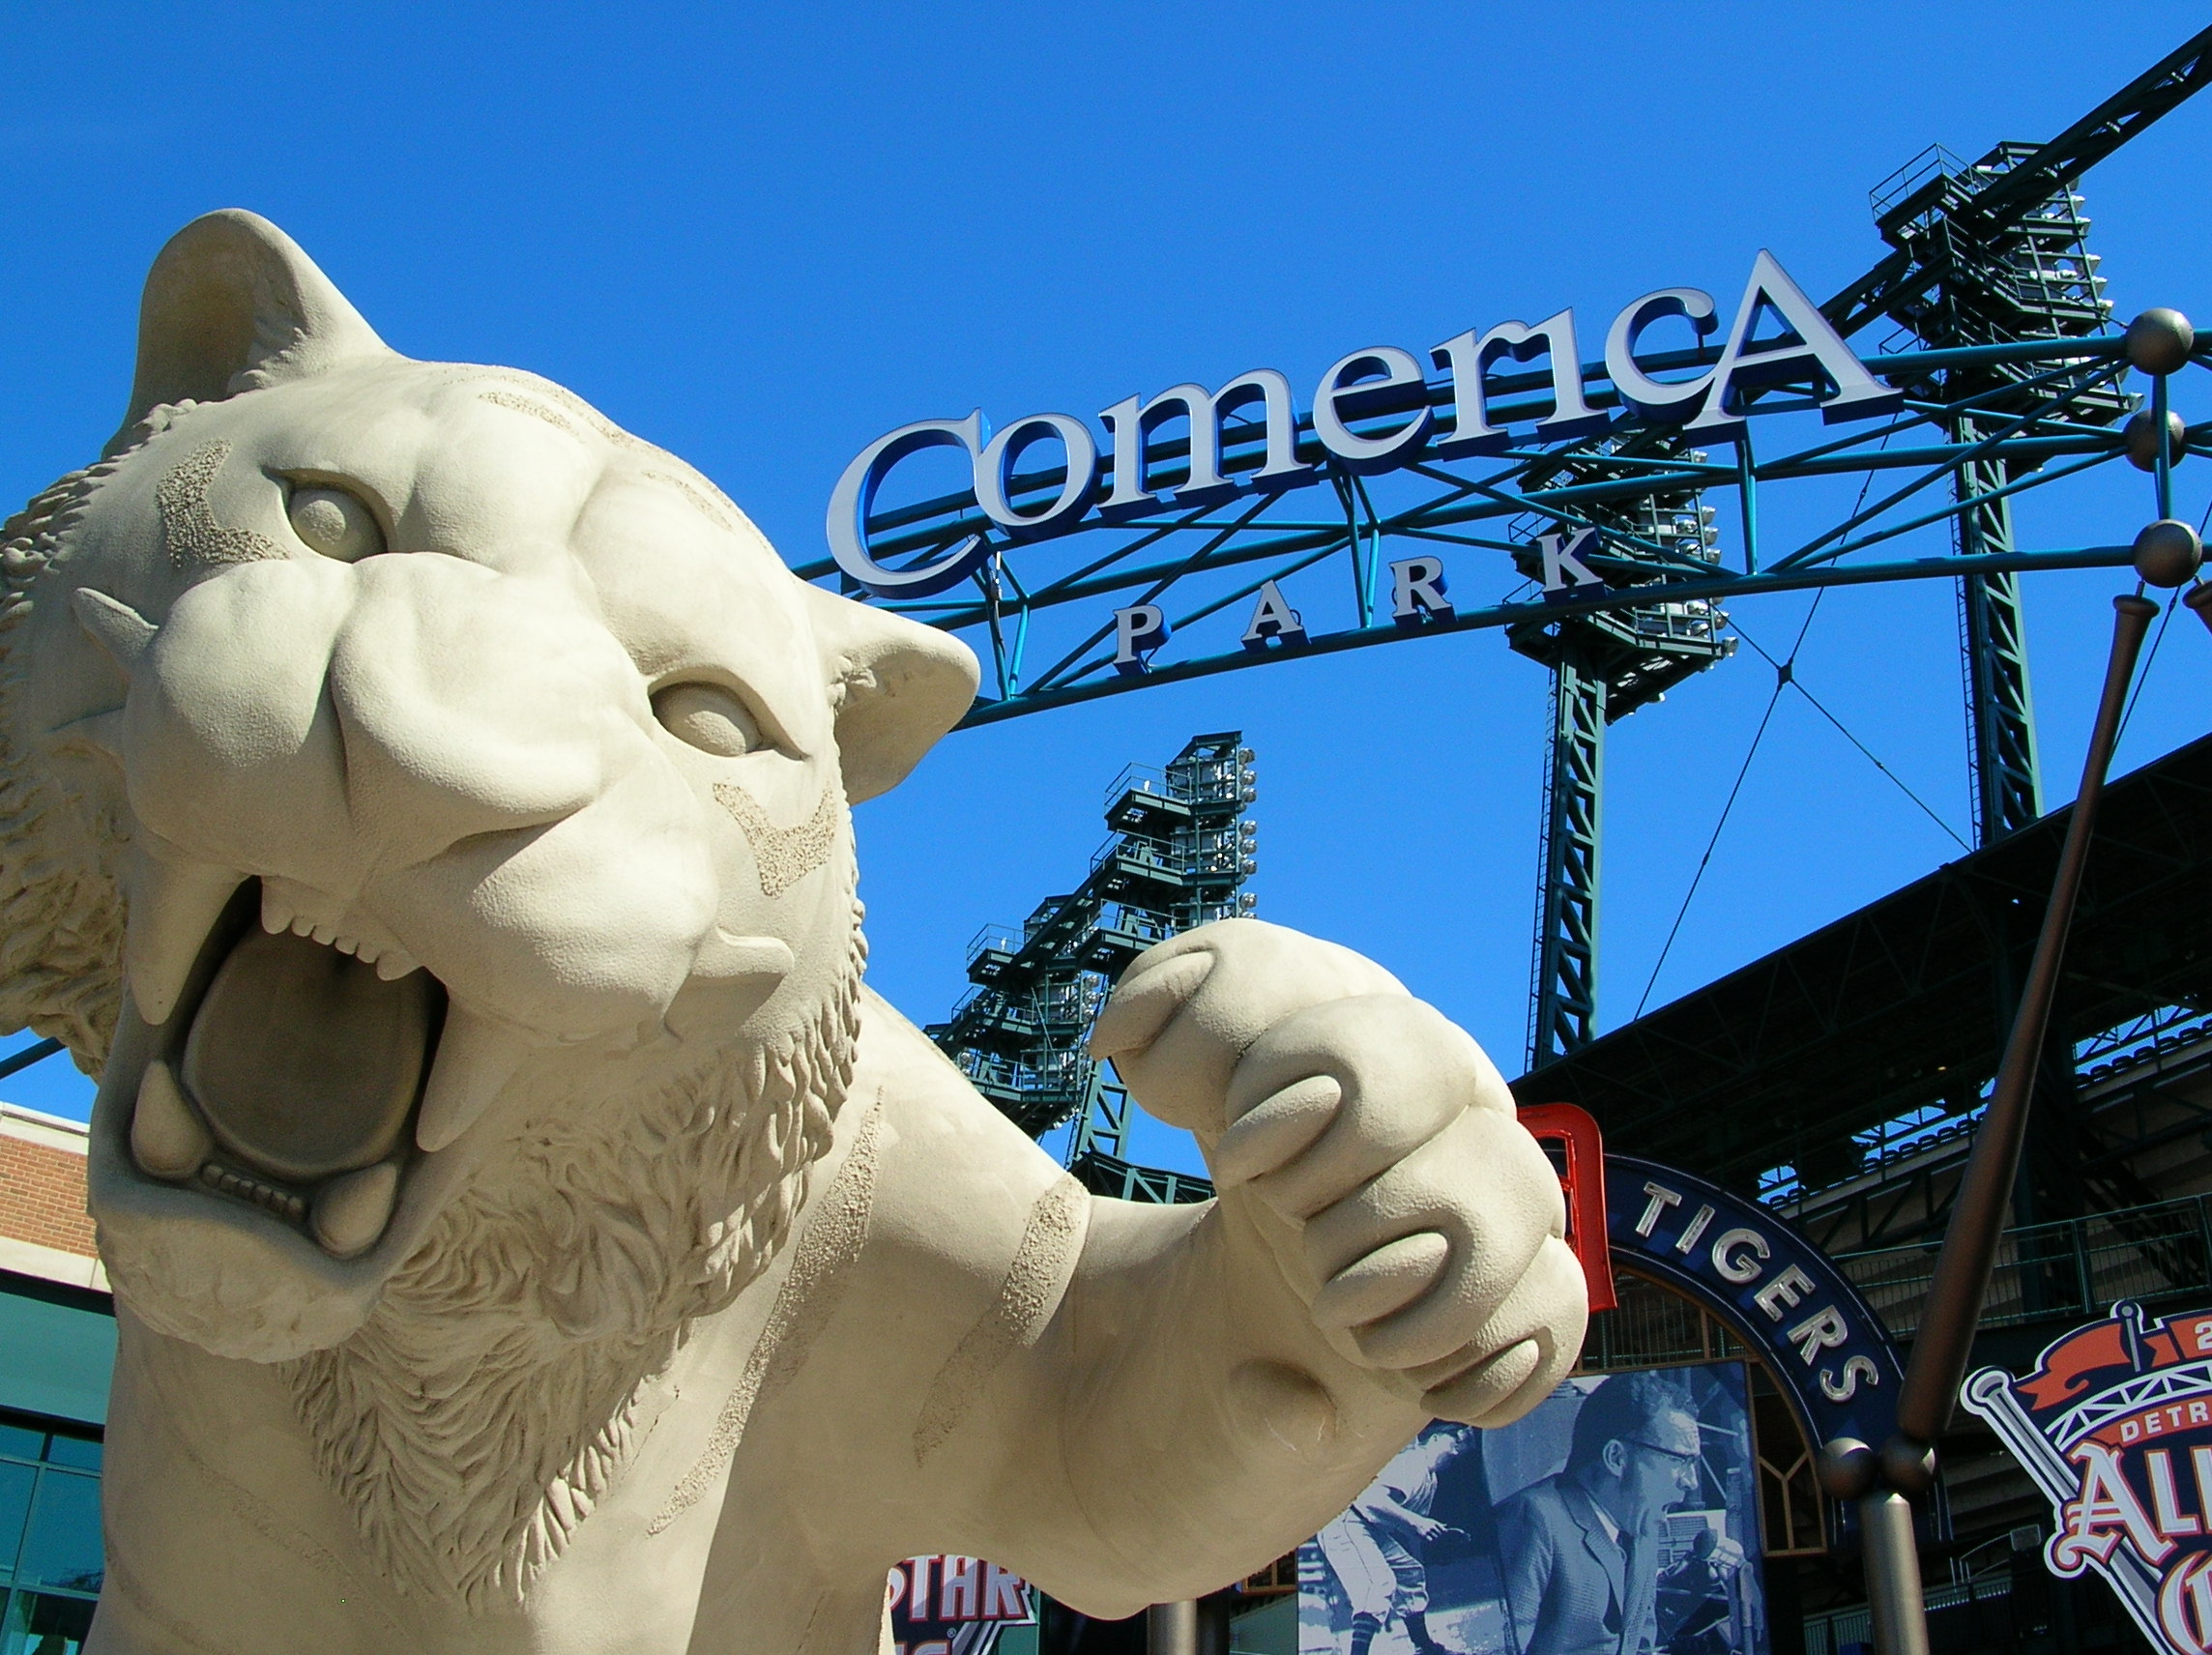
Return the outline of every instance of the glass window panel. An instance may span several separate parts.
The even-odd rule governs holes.
[[[98,1440],[55,1433],[48,1440],[46,1456],[48,1463],[98,1471],[102,1466],[102,1444]]]
[[[32,1492],[38,1473],[28,1466],[0,1463],[0,1586],[4,1586],[12,1578],[31,1502]]]
[[[90,1629],[96,1603],[89,1598],[75,1598],[18,1590],[15,1593],[0,1644],[0,1655],[78,1655]]]
[[[49,1467],[41,1473],[28,1528],[17,1566],[17,1583],[88,1592],[99,1591],[103,1574],[98,1477]]]
[[[45,1433],[0,1421],[0,1456],[31,1461],[40,1460]]]
[[[37,1352],[37,1361],[0,1363],[0,1409],[96,1424],[105,1419],[117,1338],[115,1318],[95,1310],[46,1302],[0,1290],[0,1350]]]

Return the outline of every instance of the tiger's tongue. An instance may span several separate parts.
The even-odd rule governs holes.
[[[271,937],[257,927],[248,931],[222,962],[200,1003],[187,1039],[181,1078],[223,1147],[251,1169],[302,1186],[383,1160],[399,1146],[419,1093],[441,995],[434,980],[422,970],[387,983],[373,969],[332,947],[288,933]]]

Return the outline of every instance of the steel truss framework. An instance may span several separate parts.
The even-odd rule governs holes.
[[[971,945],[967,973],[974,987],[946,1021],[925,1031],[993,1104],[1034,1138],[1072,1120],[1066,1162],[1085,1183],[1103,1195],[1166,1203],[1205,1200],[1212,1191],[1205,1180],[1140,1166],[1124,1158],[1127,1096],[1084,1044],[1112,983],[1141,951],[1188,928],[1253,911],[1242,883],[1257,869],[1256,826],[1245,812],[1256,798],[1255,755],[1236,730],[1196,736],[1160,770],[1131,765],[1107,789],[1104,818],[1112,836],[1074,891],[1043,899],[1020,927],[985,927]]]
[[[867,537],[880,562],[925,564],[972,536],[996,545],[965,593],[888,605],[980,640],[992,677],[967,722],[975,725],[1139,687],[1238,669],[1289,653],[1331,653],[1403,638],[1824,585],[2093,566],[2120,561],[2114,546],[2017,550],[1988,516],[2011,500],[2114,457],[2115,383],[2125,374],[2116,338],[2095,336],[2105,318],[2072,188],[2084,172],[2212,79],[2212,29],[2205,30],[2045,145],[2003,145],[1968,167],[1934,152],[1876,194],[1877,223],[1895,250],[1819,308],[1847,338],[1890,318],[1906,340],[1998,334],[2039,317],[2035,336],[1881,352],[1864,359],[1877,377],[1910,392],[1900,418],[1760,459],[1752,452],[1753,421],[1734,427],[1734,454],[1720,461],[1681,451],[1659,426],[1621,441],[1621,430],[1458,461],[1432,456],[1403,471],[1414,497],[1384,507],[1380,486],[1327,455],[1301,416],[1296,457],[1320,470],[1327,489],[1253,493],[1131,521],[1089,520],[1079,533],[1024,544],[996,529],[966,491],[871,514]],[[1355,624],[1258,651],[1240,648],[1150,661],[1142,673],[1115,672],[1112,625],[1079,621],[1047,666],[1044,626],[1060,608],[1109,599],[1163,603],[1177,631],[1238,610],[1269,578],[1279,582],[1335,560]],[[1603,591],[1522,595],[1400,625],[1379,612],[1383,545],[1492,551],[1529,567],[1533,526],[1604,531]],[[1760,489],[1788,481],[1901,473],[1881,498],[1812,540],[1771,557],[1760,545]],[[1732,569],[1620,522],[1625,505],[1673,504],[1714,488],[1735,490],[1742,536]],[[1494,425],[1526,426],[1553,412],[1550,372],[1487,373]],[[1865,556],[1909,533],[1975,513],[1988,525],[1951,560]],[[1221,475],[1247,479],[1265,461],[1263,424],[1231,418],[1221,435]],[[1031,508],[1059,494],[1062,476],[1043,470],[1011,479],[1008,498]],[[1601,362],[1580,369],[1588,407],[1618,416],[1623,405]],[[1772,414],[1811,407],[1802,382],[1756,392],[1751,412]],[[1648,372],[1711,367],[1711,349],[1644,358]],[[1150,463],[1188,461],[1188,441],[1149,444]],[[827,557],[799,568],[810,580],[836,574]],[[1431,406],[1446,409],[1450,387],[1429,386]],[[1391,429],[1400,417],[1385,413],[1364,427]],[[2205,433],[2191,431],[2190,450],[2204,453]]]
[[[1208,507],[1147,528],[1119,525],[1004,552],[979,573],[979,595],[888,606],[976,639],[989,688],[966,721],[976,725],[1166,682],[1409,639],[1500,627],[1555,673],[1534,955],[1529,1062],[1539,1064],[1584,1046],[1595,1035],[1603,731],[1609,723],[1727,653],[1723,603],[1807,588],[1938,578],[1962,581],[1978,819],[1988,839],[2034,821],[2039,805],[2017,574],[2027,570],[2125,565],[2127,544],[2021,549],[2009,538],[2012,501],[2123,457],[2120,339],[2102,335],[1904,353],[1868,360],[1880,374],[1910,383],[2002,367],[2008,383],[1948,400],[1912,397],[1898,417],[1755,459],[1749,421],[1732,461],[1692,452],[1648,459],[1632,443],[1577,445],[1570,480],[1538,487],[1530,479],[1563,468],[1553,450],[1513,450],[1481,467],[1424,462],[1412,471],[1430,492],[1391,511],[1377,504],[1382,479],[1338,479],[1355,509],[1336,524],[1290,519],[1291,499],[1261,496],[1232,513]],[[1521,595],[1398,623],[1378,602],[1390,556],[1441,548],[1499,554],[1499,575],[1524,581]],[[1783,485],[1840,479],[1863,481],[1877,498],[1826,531],[1776,555],[1758,538],[1761,501]],[[1266,582],[1318,581],[1331,564],[1350,585],[1351,627],[1322,631],[1304,588],[1284,584],[1310,628],[1302,641],[1240,645],[1235,635]],[[1183,637],[1223,620],[1231,648],[1115,670],[1113,606],[1158,603]],[[1744,533],[1732,558],[1708,540],[1687,556],[1648,537],[1607,528],[1634,508],[1652,517],[1731,493]],[[1544,593],[1526,582],[1533,530],[1596,528],[1602,548],[1582,556],[1606,584]],[[1961,550],[1906,559],[1892,555],[1903,537],[1965,521]],[[1076,638],[1040,671],[1031,671],[1049,622],[1072,614]],[[924,555],[976,527],[958,513],[908,546]],[[1257,443],[1232,426],[1224,447],[1257,463]],[[2212,455],[2212,425],[2189,430],[2186,452]],[[1593,404],[1615,401],[1595,368],[1585,392]],[[1080,546],[1092,555],[1046,577],[1038,566],[1068,562]],[[1504,376],[1499,389],[1535,391],[1525,376]],[[1171,559],[1162,555],[1177,537],[1196,542]],[[1478,565],[1453,570],[1463,592]],[[1644,694],[1621,693],[1639,676]]]
[[[1722,603],[1801,589],[1937,577],[1958,583],[1976,840],[1990,844],[2036,821],[2042,804],[2019,577],[2036,569],[2121,565],[2125,545],[2023,548],[2015,536],[2014,502],[2121,456],[2121,421],[2137,407],[2074,187],[2083,172],[2212,78],[2212,31],[2207,29],[2046,144],[2002,144],[1970,165],[1933,149],[1874,192],[1876,224],[1892,252],[1820,308],[1845,337],[1887,320],[1898,330],[1864,363],[1905,395],[1901,412],[1839,435],[1801,429],[1824,388],[1811,377],[1751,392],[1740,422],[1693,449],[1679,429],[1632,420],[1602,363],[1581,365],[1583,400],[1612,421],[1601,433],[1451,459],[1451,384],[1426,387],[1437,432],[1416,462],[1387,476],[1362,475],[1326,452],[1304,417],[1295,445],[1316,486],[1259,491],[1252,476],[1274,465],[1265,421],[1231,414],[1220,429],[1218,473],[1238,486],[1184,508],[1172,489],[1190,471],[1190,438],[1152,437],[1140,466],[1164,509],[1024,542],[994,527],[967,492],[872,513],[870,551],[886,566],[919,567],[975,536],[991,549],[966,589],[887,606],[971,637],[987,662],[987,684],[966,723],[981,724],[1158,684],[1417,637],[1498,627],[1554,675],[1528,1058],[1540,1067],[1595,1038],[1604,728],[1731,653]],[[1557,412],[1550,370],[1483,373],[1493,426],[1525,428]],[[1395,603],[1387,565],[1422,555],[1452,559],[1461,595],[1442,607]],[[1779,544],[1772,524],[1808,513],[1796,497],[1858,482],[1857,504],[1819,535]],[[1576,548],[1597,582],[1541,588],[1540,537],[1590,533]],[[1156,605],[1166,635],[1128,656],[1113,611]],[[1038,470],[1010,479],[1009,500],[1032,508],[1062,494],[1063,474]],[[1702,370],[1719,359],[1710,347],[1644,359],[1650,373]],[[1289,627],[1245,624],[1276,594],[1303,605]],[[1949,555],[1898,557],[1906,537],[1948,534]],[[1733,496],[1734,545],[1724,556],[1711,501]],[[2212,453],[2212,425],[2188,429],[2181,452]],[[1404,420],[1402,407],[1352,427],[1384,435]],[[1500,597],[1461,601],[1487,566]],[[837,572],[826,559],[799,570],[816,580]],[[1093,497],[1110,483],[1112,460],[1100,458]]]
[[[1964,1134],[1954,1129],[1978,1108],[2010,1021],[2000,985],[2025,963],[2070,812],[2070,805],[1652,1013],[1514,1084],[1523,1104],[1570,1099],[1593,1111],[1605,1130],[1658,1159],[1761,1196],[1801,1217],[1822,1244],[1877,1245],[1940,1231]],[[2132,1157],[2212,1123],[2170,1124],[2177,1073],[2169,1062],[2132,1081],[2122,1060],[2173,1045],[2176,1031],[2212,1009],[2212,856],[2202,827],[2212,816],[2212,736],[2112,783],[2104,798],[2052,1023],[2060,1032],[2023,1180],[2042,1183],[2050,1219],[2090,1206],[2133,1207],[2158,1199],[2127,1172]],[[1918,1122],[1892,1159],[1869,1157],[1869,1137],[1903,1119]],[[1861,1184],[1854,1210],[1806,1198]],[[2147,1096],[2169,1105],[2163,1115],[2135,1107]]]
[[[1543,830],[1535,952],[1530,980],[1540,988],[1531,1000],[1531,1057],[1575,1051],[1595,1037],[1597,950],[1602,836],[1602,772],[1609,682],[1581,649],[1563,649],[1554,667],[1546,785],[1547,813]]]
[[[2053,1053],[2052,1062],[2071,1076],[2057,1085],[2056,1133],[2073,1148],[2084,1207],[2110,1215],[2156,1205],[2165,1191],[2144,1181],[2137,1167],[2212,1134],[2212,1110],[2200,1100],[2212,1074],[2212,1026],[2201,1009],[2183,1003],[2158,1006],[2080,1043],[2069,1065]],[[1978,1118],[1978,1096],[1956,1089],[1948,1100],[1938,1096],[1898,1118],[1810,1147],[1800,1138],[1795,1148],[1808,1165],[1770,1169],[1762,1177],[1763,1192],[1818,1244],[1835,1250],[1933,1243],[1948,1217]],[[2171,1279],[2197,1285],[2212,1280],[2212,1251],[2199,1250]]]
[[[1425,460],[1403,473],[1427,486],[1422,499],[1388,511],[1376,505],[1382,479],[1331,476],[1353,507],[1335,521],[1291,515],[1302,496],[1259,495],[1233,511],[1209,505],[1150,525],[1102,524],[1033,545],[1007,544],[974,578],[974,594],[879,603],[949,631],[976,634],[987,683],[964,726],[974,726],[1167,682],[1403,640],[1602,614],[1699,615],[1675,608],[1819,587],[2126,564],[2126,544],[1984,551],[1906,558],[1871,555],[1902,537],[2051,485],[2122,456],[2123,436],[2110,427],[2110,390],[2129,373],[2117,335],[1898,353],[1862,359],[1892,384],[1995,363],[2032,369],[2007,390],[1936,402],[1910,397],[1899,416],[1748,464],[1684,455],[1654,459],[1586,442],[1571,450],[1578,470],[1601,476],[1556,486],[1527,486],[1529,475],[1559,465],[1559,451],[1525,447],[1478,462]],[[1099,619],[1101,601],[1162,604],[1179,635],[1223,615],[1240,626],[1264,583],[1287,581],[1334,562],[1356,624],[1298,640],[1150,660],[1141,672],[1115,671],[1112,618]],[[1515,595],[1395,624],[1378,604],[1386,548],[1491,551]],[[1678,555],[1652,539],[1606,529],[1596,511],[1633,502],[1671,502],[1718,490],[1732,492],[1750,533],[1731,563]],[[1884,478],[1883,497],[1813,539],[1769,557],[1756,536],[1761,491],[1813,479]],[[876,554],[923,562],[990,526],[965,498],[887,512],[872,520]],[[1507,537],[1516,521],[1598,532],[1603,547],[1581,556],[1605,584],[1542,593],[1514,565],[1533,562],[1532,539]],[[1257,426],[1229,421],[1223,470],[1255,469],[1260,458]],[[1073,646],[1037,670],[1047,621],[1081,602]],[[1952,440],[1950,427],[1999,400],[2027,403],[1971,441]],[[2012,476],[1946,499],[1964,467],[2001,464]],[[1586,396],[1594,406],[1618,407],[1601,364],[1585,364]],[[1492,376],[1494,392],[1541,392],[1546,375]],[[1711,366],[1714,356],[1700,351],[1648,360],[1646,367]],[[1300,421],[1300,456],[1325,471],[1331,463]],[[1017,478],[1015,497],[1058,491],[1059,478]],[[2212,424],[2190,428],[2185,452],[2212,455]],[[1550,411],[1546,394],[1515,405],[1524,422]],[[837,573],[827,558],[798,569],[810,580]],[[1165,442],[1152,450],[1172,457],[1183,445]]]

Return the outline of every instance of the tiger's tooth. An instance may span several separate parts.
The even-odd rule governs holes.
[[[150,1025],[160,1026],[169,1017],[205,942],[227,902],[246,876],[227,868],[155,856],[141,846],[133,850],[127,881],[128,898],[125,950],[127,975],[139,1014]]]
[[[531,1049],[531,1042],[515,1031],[455,1004],[450,1006],[418,1120],[417,1146],[433,1154],[453,1143],[476,1121],[508,1083]]]
[[[298,920],[295,911],[276,896],[269,883],[265,881],[263,886],[260,922],[265,932],[274,935],[280,935],[293,927]]]
[[[131,1158],[148,1176],[170,1180],[188,1178],[204,1164],[211,1146],[210,1135],[185,1098],[167,1062],[157,1059],[147,1066],[138,1089],[131,1130]]]
[[[332,1179],[319,1188],[313,1200],[311,1224],[315,1236],[327,1251],[341,1259],[351,1258],[368,1249],[383,1234],[394,1207],[398,1182],[398,1166],[389,1160]]]
[[[380,978],[387,981],[396,980],[419,969],[418,963],[403,950],[395,946],[387,949],[372,962]]]
[[[358,939],[341,934],[335,937],[332,944],[338,952],[351,956],[357,956],[359,947]]]
[[[134,609],[115,597],[92,588],[79,588],[71,595],[79,626],[104,651],[127,677],[132,676],[159,629]]]

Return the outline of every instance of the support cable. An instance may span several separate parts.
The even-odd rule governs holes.
[[[1792,649],[1789,666],[1777,661],[1737,623],[1734,628],[1747,644],[1789,681],[1817,711],[1901,791],[1947,835],[1964,850],[1972,850],[1946,820],[1896,774],[1794,676],[1793,664],[1803,641],[1803,631]],[[1862,507],[1872,479],[1871,471],[1863,481],[1853,510],[1855,514]]]
[[[1634,1018],[1642,1015],[1712,857],[1786,686],[1791,682],[1791,668],[1820,604],[1825,589],[1817,592],[1787,661],[1776,665],[1776,683],[1711,835],[1637,1004]]]
[[[1638,1002],[1634,1016],[1641,1017],[1716,848],[1787,682],[1778,676],[1777,682],[1721,813]]]
[[[1754,652],[1775,668],[1785,682],[1794,689],[1884,776],[1964,851],[1971,852],[1972,847],[1924,799],[1846,726],[1839,717],[1806,687],[1794,673],[1794,649],[1790,662],[1778,662],[1737,623],[1734,630]]]

